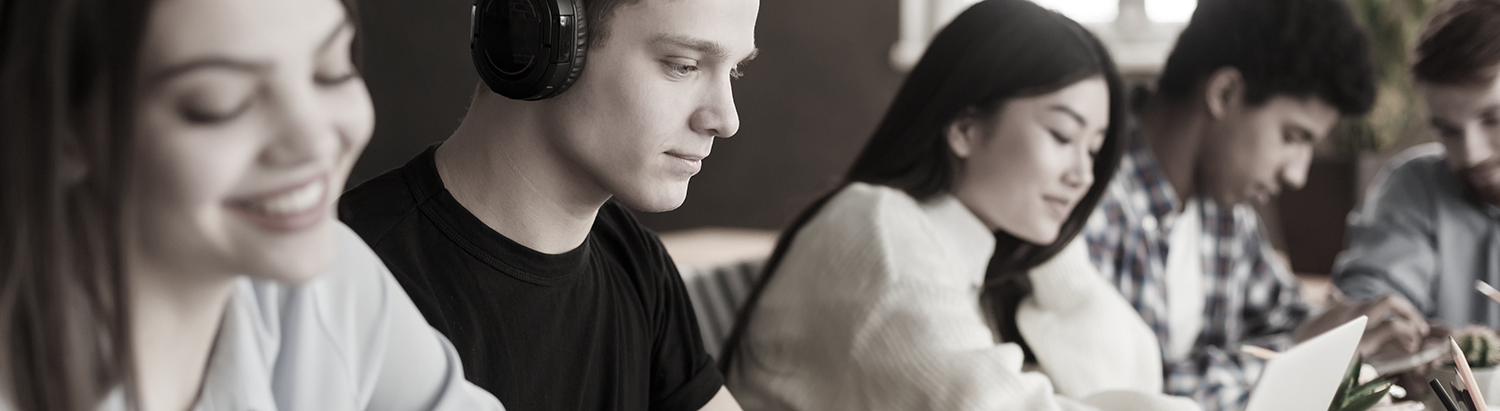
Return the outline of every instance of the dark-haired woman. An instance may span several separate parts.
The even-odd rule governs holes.
[[[327,0],[0,0],[0,239],[0,410],[222,410],[501,409],[495,398],[465,382],[456,352],[427,324],[378,259],[359,238],[334,218],[334,199],[373,129],[373,110],[355,61],[356,31],[352,3]]]
[[[878,130],[857,159],[841,187],[808,208],[782,236],[765,272],[741,313],[721,361],[733,391],[747,410],[1156,410],[1197,409],[1191,400],[1164,396],[1157,339],[1129,306],[1094,270],[1081,243],[1067,247],[1093,209],[1119,160],[1124,107],[1119,76],[1099,42],[1073,21],[1024,0],[988,0],[972,6],[938,34],[904,84]]]

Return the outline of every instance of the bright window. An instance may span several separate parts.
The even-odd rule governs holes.
[[[1099,37],[1109,50],[1122,72],[1141,74],[1153,74],[1159,72],[1173,43],[1196,8],[1197,0],[1031,0],[1040,5],[1059,12],[1079,22]],[[891,47],[890,58],[893,67],[901,71],[908,70],[918,59],[933,35],[954,17],[979,0],[899,0],[901,17],[898,41]]]
[[[1119,12],[1119,0],[1032,0],[1036,3],[1044,7],[1061,13],[1081,23],[1105,23],[1114,21],[1117,17]]]
[[[1196,7],[1197,0],[1145,0],[1145,9],[1148,19],[1155,22],[1172,23],[1183,23],[1188,21]]]

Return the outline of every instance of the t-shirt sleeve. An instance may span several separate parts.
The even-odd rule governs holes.
[[[659,265],[658,291],[654,309],[655,340],[651,370],[650,397],[650,410],[697,410],[709,402],[725,383],[712,358],[704,348],[696,316],[684,284],[674,263],[658,240],[652,235],[651,240]]]

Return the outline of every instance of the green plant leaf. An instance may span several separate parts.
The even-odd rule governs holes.
[[[1349,396],[1349,391],[1355,389],[1355,384],[1359,384],[1359,369],[1364,366],[1365,360],[1360,357],[1355,357],[1354,361],[1349,363],[1349,369],[1344,370],[1344,380],[1338,381],[1338,390],[1334,394],[1334,403],[1328,410],[1341,410],[1341,407]]]
[[[1353,388],[1357,382],[1359,372],[1362,366],[1362,358],[1356,357],[1350,364],[1334,395],[1333,400],[1329,407],[1330,411],[1337,411],[1341,410],[1346,401],[1347,395]]]
[[[1388,382],[1384,382],[1384,386],[1377,391],[1363,396],[1347,399],[1339,411],[1365,411],[1377,404],[1388,392],[1394,384]]]
[[[1378,391],[1382,393],[1388,391],[1393,384],[1392,382],[1377,379],[1360,386],[1353,390],[1346,398],[1346,403],[1354,399],[1370,396]]]

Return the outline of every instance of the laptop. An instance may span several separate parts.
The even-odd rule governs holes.
[[[1364,315],[1349,322],[1295,346],[1268,362],[1251,394],[1245,411],[1326,411],[1331,403],[1344,374],[1353,358],[1367,321]]]

